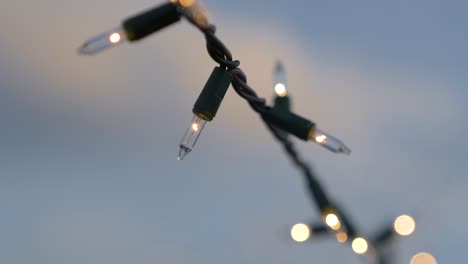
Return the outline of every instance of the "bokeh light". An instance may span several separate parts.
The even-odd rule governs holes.
[[[359,238],[355,238],[352,243],[352,248],[355,253],[359,254],[363,254],[367,251],[368,247],[368,243],[367,242],[364,238],[358,237]]]
[[[330,213],[325,216],[325,223],[331,228],[335,230],[339,229],[341,226],[341,224],[336,214]]]
[[[345,243],[347,241],[348,237],[346,233],[344,232],[339,232],[336,234],[336,238],[339,243]]]
[[[402,236],[407,236],[411,234],[415,231],[416,224],[414,219],[411,216],[407,215],[401,215],[395,220],[394,225],[394,229],[396,233]]]
[[[307,225],[302,223],[298,223],[293,226],[291,230],[291,238],[297,242],[303,242],[307,240],[310,237],[311,233],[310,229]]]
[[[109,41],[112,43],[116,43],[120,41],[121,39],[121,37],[119,33],[112,33],[109,38]]]
[[[410,264],[437,264],[435,257],[430,254],[425,252],[421,252],[421,253],[416,254],[411,260]]]

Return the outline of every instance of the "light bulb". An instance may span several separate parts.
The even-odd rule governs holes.
[[[275,92],[278,96],[283,97],[287,95],[287,89],[286,91],[287,83],[287,75],[284,67],[281,61],[278,61],[276,64],[273,75],[274,87]]]
[[[196,115],[195,115],[190,123],[188,128],[181,141],[180,140],[179,151],[178,160],[183,160],[186,155],[192,151],[205,125],[207,121],[207,120],[204,119]]]
[[[181,14],[178,10],[179,7],[173,2],[168,2],[126,19],[122,22],[121,26],[113,30],[101,34],[86,41],[78,50],[79,54],[88,55],[92,55],[119,44],[128,41],[133,42],[141,39],[174,23],[180,20]],[[188,0],[183,3],[189,4]]]
[[[343,142],[319,129],[315,128],[310,132],[312,132],[309,136],[310,139],[314,141],[318,144],[335,153],[343,153],[348,155],[352,152],[351,151]]]
[[[93,55],[111,47],[118,45],[126,41],[127,37],[125,31],[121,26],[116,29],[103,33],[88,40],[78,49],[78,53],[84,55]]]
[[[368,244],[366,240],[360,237],[356,238],[352,241],[352,248],[355,253],[360,254],[364,254],[368,249]]]
[[[186,155],[192,151],[206,123],[214,119],[223,99],[232,80],[232,74],[225,69],[216,66],[196,101],[192,110],[194,116],[179,145],[179,151],[178,160],[183,160]]]
[[[330,228],[334,230],[338,230],[341,226],[341,224],[339,219],[336,214],[331,213],[325,216],[325,222]]]
[[[311,231],[308,225],[302,223],[298,223],[291,228],[291,238],[297,242],[303,242],[307,240],[310,236],[311,235]]]
[[[395,220],[394,224],[394,228],[395,232],[402,236],[406,236],[411,235],[414,231],[416,227],[416,225],[415,221],[411,216],[407,215],[401,215]]]

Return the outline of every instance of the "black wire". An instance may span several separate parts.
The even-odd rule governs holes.
[[[320,183],[317,176],[310,165],[302,159],[294,144],[285,133],[267,121],[264,114],[271,109],[266,103],[266,99],[259,97],[255,91],[247,83],[247,77],[243,71],[239,68],[240,64],[239,60],[234,60],[230,51],[219,38],[215,35],[216,29],[215,25],[208,25],[205,29],[196,23],[191,16],[185,13],[185,17],[194,25],[202,31],[205,36],[207,44],[206,43],[207,50],[212,59],[221,65],[220,66],[228,70],[233,76],[232,86],[238,95],[245,99],[252,109],[260,115],[266,126],[273,135],[276,140],[279,141],[291,161],[302,173],[307,184],[308,192],[321,215],[328,209],[332,209],[341,219],[348,235],[351,238],[357,237],[357,232],[349,217],[340,209],[333,204],[331,202]],[[377,253],[379,257],[378,262],[381,264],[387,264],[387,262],[378,251]],[[371,247],[377,250],[375,247],[372,247],[371,241],[368,241]]]

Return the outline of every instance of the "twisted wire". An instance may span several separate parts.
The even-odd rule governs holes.
[[[204,34],[206,41],[206,46],[208,53],[213,60],[232,74],[233,79],[231,84],[235,91],[240,97],[244,98],[254,111],[258,113],[268,129],[276,140],[281,144],[285,152],[290,160],[302,173],[306,182],[308,192],[320,214],[330,207],[332,207],[340,218],[346,231],[349,236],[357,236],[357,232],[355,227],[350,221],[348,216],[338,207],[332,203],[319,181],[317,176],[312,168],[301,156],[294,144],[286,134],[269,122],[265,117],[265,113],[272,108],[266,104],[266,99],[258,96],[254,89],[247,84],[247,77],[240,67],[240,61],[234,60],[232,54],[222,41],[215,35],[216,31],[216,27],[211,24],[205,27],[201,26],[189,15],[185,13],[187,20],[194,25]],[[377,256],[371,257],[371,263],[386,264],[387,262],[372,244],[371,241],[368,241],[371,253]]]

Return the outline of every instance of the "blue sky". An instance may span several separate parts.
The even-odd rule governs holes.
[[[300,245],[290,242],[287,232],[293,223],[319,219],[305,192],[300,174],[293,168],[257,117],[233,91],[229,91],[216,120],[208,124],[193,153],[182,162],[176,160],[178,143],[191,117],[191,107],[214,65],[206,53],[202,36],[187,23],[182,22],[139,43],[119,47],[93,57],[79,57],[75,49],[88,37],[114,27],[124,18],[155,4],[151,1],[68,1],[46,0],[41,2],[13,1],[0,3],[0,121],[2,125],[0,131],[0,262],[5,263],[255,263],[363,263],[361,259],[332,240]],[[353,150],[351,157],[336,156],[311,143],[298,142],[305,158],[314,164],[326,187],[346,208],[365,234],[370,234],[381,225],[402,213],[413,213],[419,222],[414,237],[399,240],[396,249],[398,263],[409,263],[412,254],[428,250],[442,263],[462,263],[468,256],[464,249],[468,228],[459,222],[468,216],[463,204],[466,199],[468,143],[463,138],[468,132],[466,97],[468,60],[466,28],[468,4],[463,1],[307,1],[223,1],[205,0],[213,21],[218,27],[218,33],[241,63],[251,85],[264,97],[272,98],[271,74],[275,60],[282,59],[289,74],[289,87],[295,110],[317,122],[320,127],[344,140]]]

